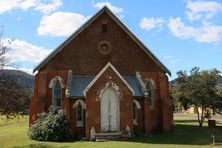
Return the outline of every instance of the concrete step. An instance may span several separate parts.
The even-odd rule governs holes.
[[[117,140],[121,139],[122,135],[122,133],[120,132],[105,132],[103,133],[97,133],[95,134],[96,140],[96,141],[100,142],[98,141],[104,141]]]

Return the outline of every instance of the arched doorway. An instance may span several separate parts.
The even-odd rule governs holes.
[[[101,130],[102,132],[106,132],[119,131],[119,97],[115,89],[111,87],[108,87],[103,90],[101,97],[101,106],[100,104],[101,110]]]

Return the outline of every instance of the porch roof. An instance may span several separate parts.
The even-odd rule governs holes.
[[[83,91],[85,90],[85,89],[95,77],[96,76],[81,76],[73,75],[72,77],[71,90],[70,97],[84,97]],[[134,91],[135,92],[134,95],[135,97],[139,97],[143,96],[142,92],[141,92],[139,87],[140,87],[137,81],[136,77],[132,76],[123,76],[123,77],[126,81],[131,87]]]

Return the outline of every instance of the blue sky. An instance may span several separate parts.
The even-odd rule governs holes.
[[[104,1],[90,0],[12,0],[0,0],[0,25],[3,25],[4,31],[2,42],[6,47],[8,39],[16,39],[9,45],[10,49],[7,55],[11,62],[18,66],[18,68],[31,73],[32,69],[45,57],[54,49],[64,41],[88,19],[101,9],[106,4],[136,36],[153,52],[172,73],[171,79],[176,78],[176,72],[182,69],[189,71],[192,67],[197,66],[203,69],[209,69],[216,68],[222,71],[222,1],[216,0],[139,0],[135,1],[117,0]]]

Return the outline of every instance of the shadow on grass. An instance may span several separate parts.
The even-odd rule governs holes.
[[[215,128],[201,127],[201,128],[196,125],[185,125],[184,123],[188,122],[186,123],[196,122],[196,120],[183,120],[179,121],[177,120],[175,125],[174,123],[174,131],[169,133],[163,133],[155,134],[148,136],[138,136],[129,140],[125,140],[121,142],[133,143],[158,144],[169,144],[182,145],[180,146],[187,145],[195,145],[204,146],[208,145],[208,146],[212,145],[212,137],[210,136],[214,135],[215,139],[215,146],[220,147],[222,147],[222,126],[219,126]],[[45,142],[47,143],[41,143],[31,144],[21,147],[32,148],[44,148],[53,147],[52,144]],[[77,141],[72,141],[74,142],[70,142],[70,144],[71,144]],[[55,144],[54,148],[55,146],[56,148],[56,142]],[[68,146],[63,146],[66,147],[70,147]]]
[[[200,127],[193,125],[182,125],[178,123],[180,121],[177,121],[177,125],[176,123],[174,126],[174,131],[170,133],[164,133],[156,134],[148,136],[140,136],[133,139],[128,142],[132,142],[146,143],[155,144],[169,144],[188,145],[208,145],[212,144],[212,134],[215,138],[215,143],[221,145],[222,141],[222,127],[211,128],[205,127]],[[191,121],[181,121],[182,122],[193,122]]]
[[[21,147],[15,147],[18,148],[48,148],[50,147],[45,144],[28,144],[30,145],[26,145]],[[49,146],[53,148],[55,147],[51,146]]]
[[[37,143],[35,144],[31,144],[19,147],[14,147],[17,148],[55,148],[59,146],[57,146],[48,145],[46,142],[46,144],[40,143],[42,144]],[[61,147],[60,145],[60,148],[66,148],[70,146],[63,146]]]
[[[204,146],[208,145],[208,146],[212,145],[212,134],[215,138],[215,146],[219,146],[218,147],[222,146],[222,126],[214,128],[202,127],[201,128],[196,125],[184,125],[182,121],[181,124],[177,120],[177,124],[174,125],[174,131],[169,133],[161,133],[155,134],[148,136],[138,136],[129,140],[123,140],[122,142],[134,143],[138,143],[157,144],[167,144],[186,145],[197,145]],[[46,148],[51,147],[53,146],[46,143],[43,144],[31,144],[24,147],[29,148]],[[75,142],[74,140],[73,142],[69,142],[71,143]],[[188,121],[186,122],[190,122],[192,121]],[[64,146],[67,147],[69,146]]]
[[[191,123],[191,124],[199,122],[196,120],[178,120],[177,119],[176,124],[179,123]]]

